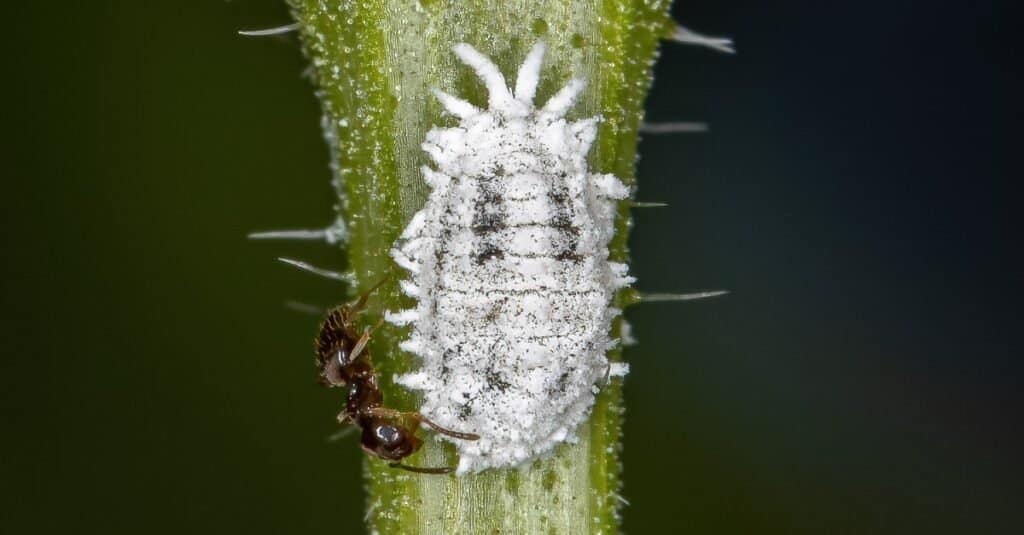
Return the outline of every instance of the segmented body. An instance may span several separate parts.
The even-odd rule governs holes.
[[[624,367],[610,367],[605,352],[614,344],[609,335],[612,320],[620,312],[609,305],[614,292],[631,282],[624,265],[608,261],[607,245],[612,235],[617,201],[628,197],[628,189],[613,175],[591,173],[586,158],[597,131],[598,117],[569,122],[565,117],[584,84],[574,79],[540,108],[533,105],[544,49],[539,43],[523,63],[513,92],[492,62],[467,44],[454,47],[459,59],[475,70],[488,88],[489,105],[485,111],[453,96],[436,92],[445,109],[460,120],[456,128],[433,127],[422,146],[435,162],[436,170],[424,167],[423,174],[432,191],[423,209],[411,220],[391,254],[411,275],[402,288],[418,301],[416,308],[388,315],[393,324],[412,324],[411,334],[401,347],[421,357],[418,371],[397,378],[401,384],[423,392],[421,412],[442,426],[479,433],[478,441],[455,441],[460,455],[458,473],[518,465],[547,452],[560,442],[575,439],[575,428],[588,416],[596,393],[611,373],[624,373]]]

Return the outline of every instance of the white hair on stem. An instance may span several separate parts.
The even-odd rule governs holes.
[[[338,217],[333,224],[328,227],[321,229],[300,229],[278,230],[255,232],[249,234],[247,238],[255,240],[290,240],[307,241],[322,240],[331,245],[344,242],[348,239],[348,230],[342,218]]]
[[[721,296],[730,293],[726,290],[716,290],[712,291],[706,291],[691,293],[679,294],[663,293],[639,294],[639,300],[642,303],[667,302],[686,301],[710,298]]]
[[[249,30],[239,30],[237,34],[244,36],[255,37],[279,35],[295,31],[301,28],[301,23],[296,22],[276,27],[263,29]]]
[[[698,122],[642,122],[638,130],[640,133],[651,134],[694,133],[703,133],[709,131],[708,123]]]
[[[317,267],[305,262],[287,258],[281,257],[277,259],[284,263],[316,275],[332,280],[344,282],[351,284],[355,282],[354,278],[351,274],[341,273]]]
[[[713,37],[700,34],[681,25],[677,25],[675,29],[668,39],[672,41],[684,44],[703,46],[724,53],[735,54],[735,50],[733,42],[731,38],[723,37]]]

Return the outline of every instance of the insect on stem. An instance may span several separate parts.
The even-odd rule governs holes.
[[[544,42],[536,42],[516,70],[514,87],[489,56],[465,42],[454,45],[453,52],[487,89],[487,106],[478,108],[457,96],[439,91],[435,93],[443,108],[460,121],[458,126],[436,126],[427,132],[422,147],[432,160],[423,172],[423,180],[432,190],[423,208],[414,215],[391,251],[393,261],[408,272],[402,291],[416,298],[416,306],[387,314],[394,325],[412,325],[400,348],[420,357],[418,369],[395,377],[396,383],[422,393],[419,423],[434,428],[443,440],[454,443],[459,456],[457,475],[526,465],[573,438],[589,416],[600,389],[593,382],[610,368],[605,349],[613,345],[611,323],[619,311],[610,302],[615,292],[633,282],[626,265],[609,258],[608,244],[615,231],[615,215],[631,192],[617,175],[590,170],[587,157],[598,134],[598,115],[572,120],[567,118],[587,86],[583,76],[569,76],[553,94],[538,101],[536,91],[542,79]],[[446,431],[438,428],[478,431],[481,436]]]
[[[416,434],[419,424],[425,424],[440,433],[463,440],[479,440],[479,435],[455,431],[436,424],[417,412],[396,410],[384,407],[384,399],[373,364],[368,343],[375,329],[383,325],[383,318],[374,326],[361,332],[356,328],[357,318],[362,312],[370,295],[392,277],[388,276],[366,291],[354,303],[336,307],[330,311],[322,325],[316,341],[316,351],[321,383],[329,387],[349,387],[345,406],[336,419],[341,423],[346,423],[361,432],[360,447],[368,454],[388,462],[390,466],[423,474],[446,474],[454,471],[454,467],[421,468],[402,464],[401,460],[417,452],[423,444]]]

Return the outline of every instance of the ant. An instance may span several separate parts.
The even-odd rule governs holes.
[[[353,424],[361,429],[361,448],[368,454],[389,462],[389,466],[414,472],[432,474],[446,474],[454,471],[452,467],[423,468],[406,465],[399,462],[420,449],[422,442],[415,434],[418,426],[423,423],[441,434],[464,440],[478,440],[480,436],[470,433],[462,433],[443,428],[417,412],[405,412],[383,407],[383,394],[380,389],[367,345],[373,332],[383,323],[383,319],[359,336],[354,327],[354,320],[364,309],[369,296],[385,282],[385,278],[361,295],[355,303],[336,307],[328,312],[316,339],[317,359],[321,384],[330,387],[349,386],[346,406],[338,415],[338,422]]]

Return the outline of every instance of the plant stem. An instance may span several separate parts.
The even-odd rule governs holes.
[[[603,116],[599,136],[589,156],[593,171],[614,174],[628,185],[633,185],[637,132],[658,40],[671,30],[665,0],[290,0],[313,71],[324,112],[324,128],[331,151],[340,211],[349,229],[348,263],[362,290],[395,271],[388,251],[413,214],[423,206],[428,190],[418,169],[428,161],[419,146],[431,126],[448,124],[430,90],[440,88],[479,104],[486,100],[484,89],[470,70],[459,64],[451,51],[454,44],[465,41],[490,56],[510,78],[538,39],[549,44],[537,99],[542,102],[573,77],[585,78],[589,85],[570,117]],[[619,385],[611,383],[598,396],[590,422],[578,429],[578,443],[562,445],[555,454],[521,469],[493,470],[463,477],[422,475],[391,469],[377,459],[368,460],[369,523],[372,530],[382,533],[612,533],[618,531],[622,405]],[[396,348],[403,333],[388,327],[375,334],[371,347],[389,406],[412,410],[418,405],[413,395],[393,383],[394,375],[416,367],[412,357]],[[411,306],[391,281],[372,298],[368,322],[385,311]],[[427,440],[422,451],[409,461],[420,466],[451,466],[456,462],[453,453],[439,442]],[[627,260],[628,206],[622,203],[609,255],[613,261]],[[619,350],[609,356],[620,360]]]

